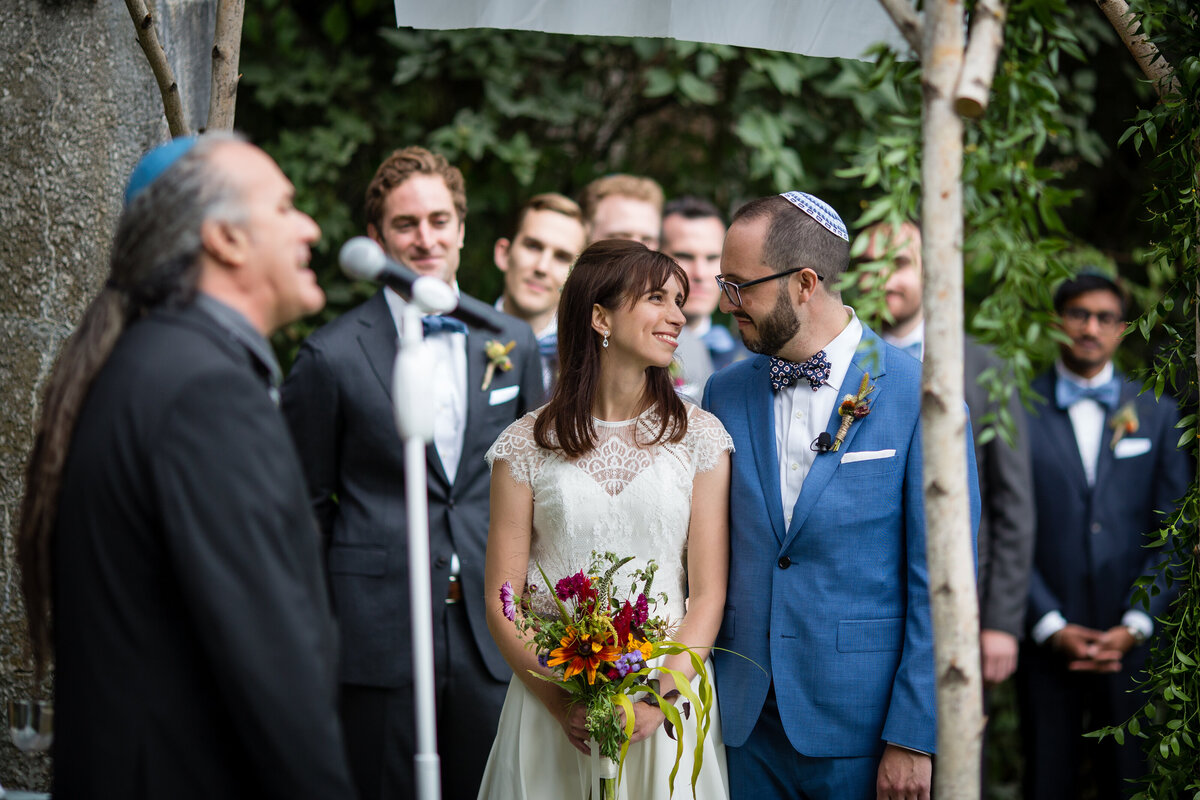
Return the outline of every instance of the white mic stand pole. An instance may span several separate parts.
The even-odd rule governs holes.
[[[412,301],[405,305],[402,317],[402,333],[395,363],[392,389],[396,424],[403,443],[406,483],[407,520],[416,730],[415,775],[418,800],[440,800],[440,760],[437,751],[435,693],[426,462],[425,447],[434,440],[434,414],[421,391],[434,367],[433,357],[423,339],[422,313],[444,313],[457,307],[457,298],[449,285],[433,277],[421,277],[413,284]]]

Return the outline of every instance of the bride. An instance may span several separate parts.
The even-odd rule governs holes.
[[[550,675],[502,613],[499,588],[508,580],[515,588],[541,582],[538,565],[554,580],[587,566],[593,550],[636,556],[618,575],[617,585],[651,559],[659,564],[654,589],[666,591],[668,603],[653,612],[679,622],[674,638],[706,658],[720,626],[726,590],[728,558],[728,496],[732,441],[716,418],[677,397],[667,373],[684,320],[681,309],[688,290],[687,276],[672,259],[632,241],[605,240],[592,245],[580,256],[564,286],[558,312],[560,373],[550,403],[509,426],[486,455],[492,466],[491,513],[485,575],[489,627],[513,673],[479,796],[491,800],[587,798],[591,783],[591,763],[582,705],[571,706],[567,692],[528,673],[532,669]],[[666,798],[677,746],[664,728],[662,710],[646,702],[635,703],[635,726],[621,778],[622,798]],[[729,797],[716,697],[695,796],[701,800]],[[683,722],[684,756],[676,779],[681,796],[687,796],[695,737],[694,718]],[[667,657],[663,665],[696,679],[687,654]],[[660,691],[665,697],[673,685],[664,672]]]

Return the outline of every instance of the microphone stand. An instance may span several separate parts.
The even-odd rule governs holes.
[[[437,750],[434,663],[426,460],[425,447],[434,440],[434,413],[419,389],[434,367],[434,360],[423,337],[422,313],[444,313],[457,307],[457,298],[449,285],[432,277],[421,277],[412,286],[412,298],[403,308],[401,337],[395,362],[392,387],[395,419],[404,449],[410,593],[413,639],[414,704],[416,721],[416,747],[414,763],[418,800],[440,800],[440,760]]]

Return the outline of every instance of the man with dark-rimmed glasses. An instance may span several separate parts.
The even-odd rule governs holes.
[[[1029,629],[1017,671],[1026,766],[1025,798],[1044,800],[1087,795],[1105,799],[1131,796],[1139,787],[1127,781],[1143,776],[1147,769],[1136,738],[1119,747],[1113,739],[1083,738],[1086,732],[1122,722],[1137,712],[1147,699],[1135,685],[1155,630],[1154,619],[1164,614],[1174,593],[1160,585],[1147,606],[1134,597],[1133,583],[1153,571],[1165,551],[1147,548],[1163,520],[1158,512],[1172,509],[1193,475],[1188,456],[1177,448],[1179,411],[1173,399],[1165,395],[1159,401],[1114,369],[1112,360],[1126,326],[1126,300],[1117,283],[1103,275],[1087,271],[1059,286],[1053,299],[1061,330],[1070,340],[1060,344],[1057,364],[1032,384],[1043,399],[1028,417],[1036,516],[1035,545],[1026,623]]]
[[[733,800],[764,797],[853,800],[882,797],[928,800],[936,735],[933,648],[925,559],[920,413],[920,365],[866,329],[834,288],[849,262],[849,236],[834,209],[808,193],[790,192],[750,202],[735,214],[722,252],[721,309],[735,318],[747,348],[762,355],[733,364],[710,378],[703,404],[721,419],[735,443],[730,506],[731,563],[725,615],[714,656]],[[973,516],[979,518],[973,449],[967,448]],[[847,394],[856,410],[847,418],[837,412]]]

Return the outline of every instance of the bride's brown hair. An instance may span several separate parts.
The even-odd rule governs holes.
[[[672,277],[678,281],[686,297],[689,290],[688,278],[682,268],[667,255],[650,250],[640,243],[622,240],[602,240],[591,245],[580,255],[564,285],[557,312],[559,372],[550,401],[537,418],[534,425],[534,437],[539,447],[560,450],[568,457],[579,457],[597,445],[592,413],[599,378],[601,338],[592,327],[593,305],[598,304],[605,308],[632,307],[643,293],[666,285]],[[646,405],[657,409],[662,424],[654,439],[643,444],[680,441],[687,430],[687,409],[675,391],[666,367],[647,367]]]

